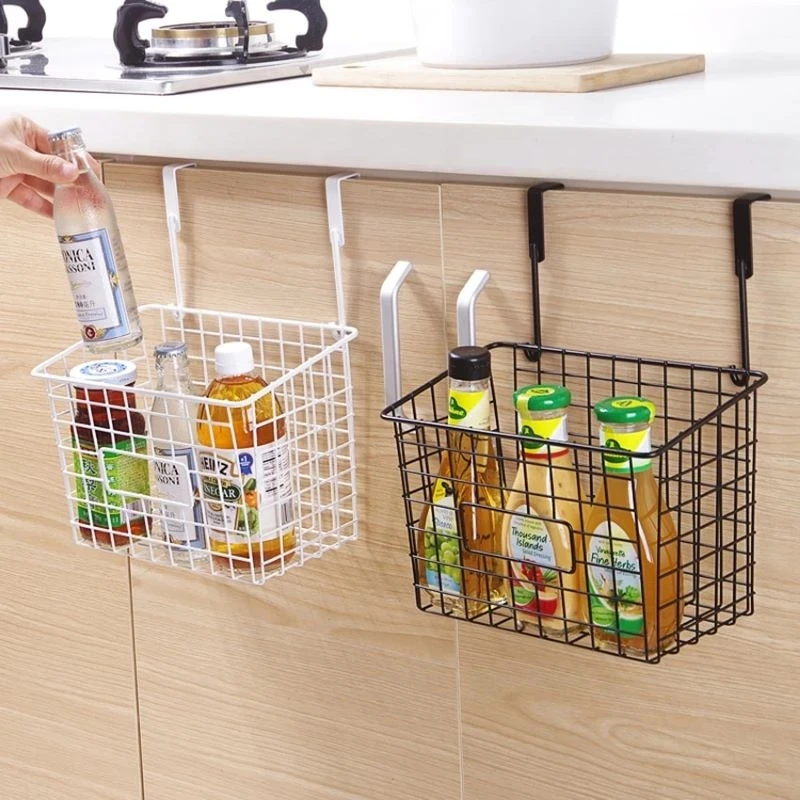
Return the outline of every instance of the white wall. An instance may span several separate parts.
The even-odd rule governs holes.
[[[621,0],[617,51],[662,52],[701,51],[708,53],[723,52],[796,52],[800,49],[800,0]],[[411,39],[410,0],[321,0],[330,18],[329,41],[354,41],[403,42]],[[49,14],[48,33],[52,36],[110,36],[115,21],[116,0],[42,0]],[[171,8],[167,21],[176,22],[204,18],[219,18],[224,12],[226,0],[161,0]],[[289,38],[297,28],[298,15],[290,11],[273,15],[282,38]],[[266,0],[250,0],[251,13],[260,16],[265,13]],[[19,21],[18,9],[11,7],[7,11],[12,20]],[[498,6],[503,0],[491,0]]]

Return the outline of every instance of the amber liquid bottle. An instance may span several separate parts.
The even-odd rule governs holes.
[[[562,385],[548,384],[525,387],[514,392],[514,404],[520,419],[520,432],[525,438],[521,446],[521,461],[507,503],[508,513],[503,520],[502,547],[507,558],[510,579],[505,586],[509,603],[517,610],[517,623],[552,638],[564,638],[584,624],[587,618],[583,562],[583,524],[588,508],[580,487],[572,452],[568,446],[567,416],[572,394]]]
[[[76,385],[73,439],[78,519],[80,536],[85,541],[106,549],[116,549],[130,544],[134,538],[148,535],[149,523],[145,499],[129,496],[133,494],[149,496],[149,475],[147,459],[135,456],[147,454],[146,424],[144,416],[136,409],[136,397],[124,389],[134,385],[137,375],[136,365],[130,361],[100,360],[78,365],[69,374],[73,380],[105,384],[105,388]],[[102,478],[100,459],[102,459],[110,491],[106,491]],[[116,494],[115,489],[126,494]]]
[[[426,560],[418,562],[419,582],[428,588],[428,594],[433,605],[462,616],[472,617],[486,610],[489,601],[505,602],[497,560],[486,554],[499,553],[497,534],[503,499],[498,461],[490,437],[476,434],[474,430],[490,430],[490,394],[491,360],[489,350],[476,347],[458,347],[449,354],[449,407],[447,443],[433,491],[431,506],[426,507],[421,523],[417,551]],[[457,518],[459,513],[461,517],[461,538]]]
[[[651,452],[650,428],[655,415],[655,405],[640,397],[615,397],[599,403],[594,409],[601,426],[601,445],[619,450],[619,455],[604,455],[604,475],[588,524],[587,568],[591,618],[595,642],[600,649],[628,653],[636,657],[651,658],[673,645],[682,614],[682,579],[679,562],[679,542],[676,528],[652,470],[651,460],[634,454]]]
[[[199,403],[197,431],[199,467],[208,540],[215,564],[227,571],[251,573],[279,569],[294,558],[296,544],[294,508],[285,420],[280,402],[268,392],[255,402],[255,429],[252,417],[252,406],[236,408]],[[268,384],[255,373],[252,347],[247,343],[234,342],[221,345],[215,351],[216,375],[204,395],[212,400],[243,401],[262,391]]]

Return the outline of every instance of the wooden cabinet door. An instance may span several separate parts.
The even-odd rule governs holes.
[[[417,264],[402,300],[406,377],[409,385],[445,359],[438,186],[355,180],[343,186],[347,242],[344,259],[348,322],[361,330],[352,352],[358,455],[360,541],[259,588],[248,588],[137,563],[133,565],[133,592],[145,797],[161,800],[260,800],[266,796],[290,800],[406,800],[434,793],[443,800],[458,800],[460,791],[455,630],[416,613],[391,428],[377,416],[383,404],[378,305],[379,288],[396,258],[408,258]],[[179,173],[183,226],[181,241],[188,303],[199,307],[329,322],[336,314],[323,177],[192,169]],[[168,271],[158,170],[120,165],[109,176],[130,251]]]
[[[495,800],[498,796],[555,797],[564,800],[642,796],[656,800],[781,799],[795,796],[800,781],[797,674],[796,549],[791,503],[800,474],[797,459],[800,435],[795,420],[800,381],[797,307],[800,302],[800,209],[788,203],[755,207],[757,257],[750,314],[754,365],[772,374],[759,400],[757,613],[652,667],[475,626],[461,625],[459,647],[465,800]],[[738,363],[738,313],[728,200],[582,192],[553,192],[546,196],[547,259],[542,265],[543,342],[550,345],[725,365]],[[530,279],[524,190],[516,187],[443,186],[443,248],[448,307],[473,267],[489,268],[492,281],[478,308],[478,339],[530,341]]]
[[[0,793],[10,800],[139,800],[141,795],[128,565],[122,560],[73,545],[45,386],[29,376],[31,368],[80,337],[52,222],[34,217],[5,202],[0,204],[0,267],[3,287],[0,297],[0,423],[6,447],[1,475],[0,512],[0,720]]]

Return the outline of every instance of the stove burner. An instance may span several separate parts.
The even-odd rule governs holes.
[[[10,38],[11,47],[24,46],[34,42],[40,42],[43,38],[43,32],[46,21],[46,14],[40,0],[0,0],[0,35],[8,34],[8,21],[2,6],[18,6],[25,12],[27,19],[27,24],[18,30],[16,39]]]
[[[155,46],[139,36],[139,25],[145,20],[163,18],[167,13],[167,7],[149,0],[126,0],[118,10],[114,38],[122,66],[155,69],[210,66],[225,67],[266,63],[305,56],[308,52],[322,49],[323,38],[327,28],[327,18],[318,0],[277,0],[268,4],[268,10],[297,10],[308,19],[308,31],[296,39],[296,48],[277,44],[272,39],[271,24],[250,21],[246,0],[230,0],[225,13],[234,22],[200,23],[159,28],[154,32]],[[188,44],[184,48],[181,41],[173,42],[173,38],[186,38]]]
[[[307,51],[286,47],[280,50],[251,55],[246,63],[241,64],[232,58],[223,56],[179,57],[154,56],[139,67],[125,67],[124,74],[132,74],[136,72],[151,74],[161,71],[170,73],[174,73],[183,71],[188,72],[200,69],[245,69],[250,66],[262,66],[271,62],[285,61],[289,59],[306,57]]]

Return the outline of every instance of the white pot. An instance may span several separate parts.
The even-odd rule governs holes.
[[[616,24],[618,0],[413,0],[418,55],[423,64],[434,67],[465,68],[510,68],[569,64],[603,59],[611,54]]]

